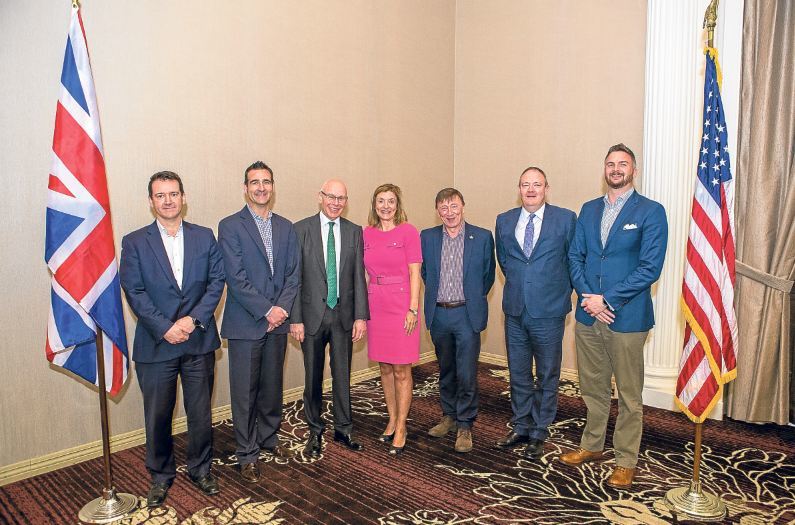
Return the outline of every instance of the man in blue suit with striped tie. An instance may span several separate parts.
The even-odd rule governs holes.
[[[546,193],[549,187],[545,172],[537,167],[528,167],[519,178],[519,190],[522,206],[503,213],[497,217],[495,234],[497,259],[506,279],[503,295],[503,309],[505,316],[505,332],[510,380],[513,429],[496,444],[501,447],[512,447],[521,443],[527,443],[524,456],[534,461],[542,456],[549,425],[554,421],[557,408],[557,394],[560,371],[565,318],[572,306],[567,254],[575,232],[576,216],[572,211],[546,203]]]

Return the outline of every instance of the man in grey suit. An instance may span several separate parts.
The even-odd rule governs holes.
[[[304,411],[310,432],[303,452],[311,456],[318,456],[322,449],[322,434],[325,426],[321,416],[323,371],[326,345],[330,346],[330,366],[332,379],[334,439],[355,451],[361,450],[363,446],[353,438],[350,395],[350,380],[352,345],[364,336],[369,313],[363,254],[362,228],[341,217],[348,200],[346,184],[338,180],[329,180],[323,184],[318,196],[321,211],[296,223],[294,227],[301,247],[301,285],[292,308],[289,333],[302,345],[305,369]]]
[[[229,278],[221,332],[221,336],[229,340],[229,367],[231,404],[236,445],[236,454],[244,481],[255,483],[261,479],[257,460],[263,450],[280,457],[290,457],[294,452],[279,444],[277,433],[281,424],[283,393],[283,372],[288,326],[285,322],[289,316],[299,285],[300,254],[293,226],[290,221],[270,211],[274,186],[273,171],[264,163],[258,160],[245,170],[243,188],[247,203],[241,210],[222,220],[219,225],[219,246]]]

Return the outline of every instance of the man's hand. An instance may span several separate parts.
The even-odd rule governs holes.
[[[295,323],[290,325],[290,334],[294,339],[300,343],[303,343],[305,337],[304,324],[302,323]]]
[[[352,333],[352,342],[355,343],[362,339],[366,333],[366,321],[359,319],[354,321]]]
[[[615,319],[615,314],[607,306],[602,295],[584,293],[581,305],[586,312],[587,313],[598,320],[610,325]]]
[[[176,322],[163,336],[166,341],[171,344],[178,344],[187,341],[189,336],[189,332],[184,331]]]
[[[273,306],[270,311],[266,316],[266,318],[269,324],[269,332],[272,328],[271,329],[271,324],[275,328],[279,326],[284,323],[288,316],[287,312],[282,308],[278,306]]]
[[[191,334],[195,330],[195,326],[192,318],[188,316],[184,316],[186,317],[181,318],[176,321],[175,325],[179,326],[185,333]]]

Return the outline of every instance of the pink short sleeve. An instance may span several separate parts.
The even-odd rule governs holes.
[[[404,222],[404,244],[407,263],[421,263],[423,259],[422,260],[421,244],[419,232],[413,225]]]

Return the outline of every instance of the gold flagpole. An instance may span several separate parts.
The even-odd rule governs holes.
[[[703,422],[695,423],[694,459],[693,474],[689,486],[671,489],[666,493],[665,502],[673,511],[683,513],[689,517],[701,521],[722,521],[728,512],[726,506],[719,497],[703,491],[701,486],[700,475],[701,451]],[[709,49],[713,47],[714,29],[717,23],[717,12],[719,0],[712,0],[705,12],[703,27],[707,29]]]
[[[102,440],[103,444],[104,476],[104,484],[101,496],[92,500],[83,506],[78,513],[78,518],[81,522],[93,524],[102,524],[116,521],[132,513],[138,506],[138,497],[128,493],[118,493],[113,486],[109,438],[106,383],[104,361],[103,331],[97,326],[96,337],[96,357]],[[80,0],[71,0],[72,9],[76,10],[80,9]]]

